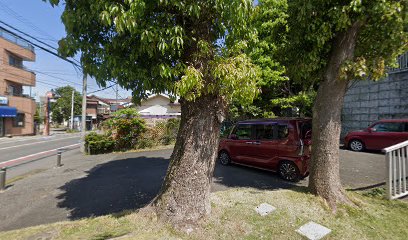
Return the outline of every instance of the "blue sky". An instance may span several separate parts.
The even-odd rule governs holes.
[[[41,0],[0,0],[0,20],[53,46],[57,47],[57,41],[65,36],[64,26],[61,21],[60,17],[63,11],[63,7],[51,7],[50,4],[46,3]],[[36,58],[36,62],[25,62],[24,64],[26,67],[35,71],[37,79],[36,87],[32,88],[32,96],[38,97],[44,95],[46,91],[57,86],[61,86],[70,85],[74,87],[82,93],[82,75],[74,69],[72,65],[38,48],[35,48]],[[112,88],[96,93],[96,95],[109,98],[115,98],[115,90]],[[88,92],[94,91],[100,89],[94,79],[88,79]],[[132,93],[119,88],[119,97],[128,97]],[[29,94],[29,88],[25,88],[25,94]]]

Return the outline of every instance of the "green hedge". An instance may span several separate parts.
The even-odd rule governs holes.
[[[90,132],[85,138],[85,148],[88,153],[89,154],[93,154],[108,153],[113,151],[115,146],[115,141],[109,136],[101,134],[97,134],[96,132]]]
[[[108,139],[103,139],[105,140],[96,141],[92,141],[88,142],[88,146],[87,150],[88,154],[92,155],[93,154],[109,153],[113,151],[115,147],[115,141]]]

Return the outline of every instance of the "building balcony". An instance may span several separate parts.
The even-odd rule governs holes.
[[[18,112],[21,113],[25,113],[29,115],[34,115],[36,110],[36,105],[35,100],[26,95],[22,95],[20,96],[7,96],[8,98],[8,106],[12,107],[16,107]]]
[[[7,65],[3,65],[1,66],[0,75],[0,79],[9,81],[25,86],[35,86],[36,77],[35,73],[32,72],[18,67]]]
[[[34,48],[31,44],[24,40],[16,36],[5,31],[0,29],[0,48],[2,48],[22,58],[23,60],[28,61],[35,61],[35,57]]]

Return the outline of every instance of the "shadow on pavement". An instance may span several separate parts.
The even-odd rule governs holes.
[[[214,173],[214,183],[222,185],[228,187],[248,187],[267,190],[288,189],[297,186],[301,186],[307,184],[307,180],[303,180],[297,183],[294,183],[282,180],[278,175],[278,174],[267,171],[243,166],[239,165],[233,164],[226,166],[220,165],[222,164],[217,164]],[[213,186],[213,190],[218,190],[216,186]]]
[[[57,207],[66,209],[71,212],[69,218],[73,220],[88,217],[120,213],[126,210],[133,210],[141,208],[152,201],[159,191],[169,163],[168,159],[162,158],[136,157],[138,158],[125,158],[98,165],[89,171],[85,177],[70,181],[59,189],[64,192],[57,197],[60,201]],[[283,181],[277,175],[270,172],[234,165],[228,166],[224,166],[217,164],[214,174],[214,178],[213,191],[222,190],[231,187],[250,187],[269,190],[285,188],[291,188],[300,184],[295,184]]]
[[[98,165],[89,171],[87,176],[83,178],[70,181],[60,188],[64,193],[57,197],[62,200],[58,203],[58,207],[65,208],[70,211],[69,219],[77,219],[87,217],[104,215],[123,212],[122,211],[141,208],[150,202],[157,194],[161,186],[168,164],[168,160],[161,158],[155,158],[140,157],[136,158],[129,158],[121,159]]]

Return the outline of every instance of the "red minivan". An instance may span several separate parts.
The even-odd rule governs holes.
[[[230,163],[235,163],[267,170],[278,172],[283,179],[290,181],[296,181],[307,176],[309,172],[308,167],[308,163],[310,158],[311,136],[311,130],[312,128],[311,119],[295,118],[279,118],[275,119],[271,119],[251,120],[238,122],[233,128],[227,139],[221,139],[219,147],[219,160],[221,164],[226,165]]]
[[[345,138],[345,146],[354,151],[362,151],[366,149],[373,150],[381,150],[385,148],[399,143],[408,140],[408,119],[395,119],[393,120],[381,120],[373,124],[366,129],[358,131],[349,132]]]

